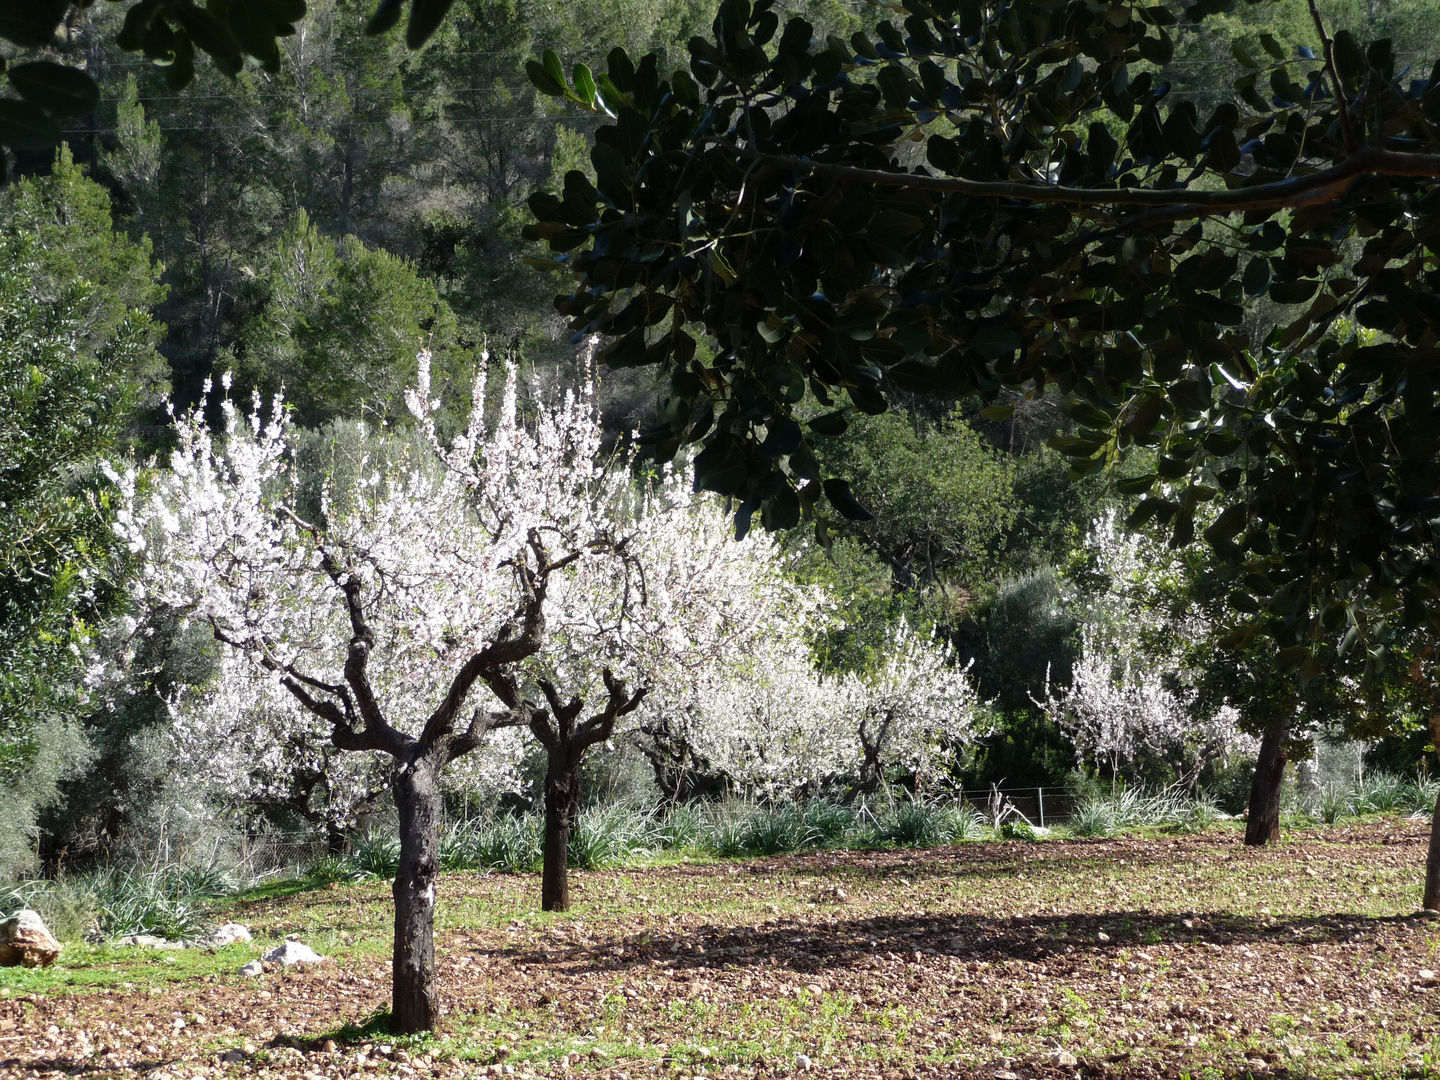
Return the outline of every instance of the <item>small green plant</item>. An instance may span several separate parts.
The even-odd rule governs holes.
[[[821,836],[812,829],[802,808],[787,804],[775,807],[759,809],[748,819],[739,837],[743,853],[753,855],[774,855],[816,845]]]
[[[1008,840],[1021,840],[1029,842],[1035,842],[1040,838],[1031,822],[1016,818],[1005,822],[1001,828],[1001,836]]]
[[[474,824],[474,833],[470,842],[468,868],[514,873],[529,872],[539,868],[543,860],[543,833],[540,818],[536,815],[507,815]]]
[[[702,841],[705,823],[701,809],[690,805],[674,805],[657,815],[653,829],[653,841],[662,850],[681,850],[698,847]]]

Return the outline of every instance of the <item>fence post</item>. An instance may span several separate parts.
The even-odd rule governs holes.
[[[1045,817],[1043,787],[1037,787],[1038,799],[1039,823],[1041,828],[1045,828]]]

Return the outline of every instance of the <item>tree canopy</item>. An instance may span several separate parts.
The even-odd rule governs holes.
[[[529,67],[537,87],[606,116],[592,153],[596,180],[571,171],[560,195],[533,194],[531,236],[546,240],[576,289],[556,302],[575,333],[610,336],[602,358],[614,367],[656,365],[669,382],[663,423],[648,435],[662,459],[698,443],[697,482],[740,500],[740,530],[757,510],[768,527],[793,526],[823,495],[846,517],[865,514],[843,479],[817,470],[810,440],[842,430],[852,409],[880,414],[893,390],[980,392],[1001,416],[1012,396],[1058,386],[1074,431],[1058,440],[1076,476],[1107,469],[1138,446],[1154,454],[1154,468],[1121,484],[1139,502],[1129,522],[1158,524],[1176,546],[1192,541],[1202,504],[1223,505],[1204,534],[1229,567],[1231,608],[1243,622],[1228,644],[1273,635],[1282,665],[1316,670],[1322,653],[1382,641],[1397,626],[1440,622],[1434,406],[1440,69],[1421,79],[1397,68],[1390,43],[1330,32],[1312,3],[1314,44],[1292,55],[1265,34],[1263,60],[1240,48],[1237,93],[1202,116],[1190,100],[1172,101],[1159,69],[1173,56],[1176,31],[1222,5],[1130,7],[1038,0],[903,0],[875,35],[818,40],[803,18],[781,23],[770,1],[725,0],[709,37],[690,41],[691,67],[664,78],[655,58],[611,52],[604,75],[578,65],[568,77],[554,53]],[[1257,304],[1274,316],[1263,330],[1245,320]],[[801,403],[812,398],[826,411],[805,421]],[[719,343],[710,357],[697,330]]]

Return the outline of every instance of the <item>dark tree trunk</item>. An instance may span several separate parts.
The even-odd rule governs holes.
[[[569,830],[579,799],[579,760],[571,761],[568,745],[561,761],[551,754],[545,782],[544,857],[542,879],[542,909],[546,911],[565,911],[569,910],[568,867]]]
[[[341,856],[347,853],[349,849],[349,838],[346,831],[334,825],[326,825],[326,847],[328,855]]]
[[[1432,822],[1427,857],[1422,908],[1426,910],[1440,910],[1440,797],[1437,797],[1436,805],[1432,814]],[[1440,713],[1433,713],[1428,722],[1432,743],[1436,747],[1437,755],[1440,755]]]
[[[1245,840],[1246,846],[1262,846],[1278,836],[1280,791],[1287,759],[1284,743],[1290,733],[1288,720],[1278,720],[1262,739],[1251,790]]]
[[[392,970],[393,987],[392,1030],[404,1034],[433,1030],[438,1016],[438,991],[435,974],[433,924],[439,866],[438,858],[440,803],[435,764],[423,757],[395,769],[394,794],[399,815],[400,863],[393,885],[395,916]]]
[[[1425,876],[1423,907],[1427,911],[1440,910],[1440,797],[1433,811]]]

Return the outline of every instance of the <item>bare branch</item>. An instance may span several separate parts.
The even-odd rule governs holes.
[[[1335,45],[1333,37],[1327,31],[1316,0],[1309,0],[1309,10],[1314,24],[1321,40],[1327,70],[1333,85],[1346,150],[1351,153],[1357,148],[1357,142],[1349,113],[1345,89],[1339,75],[1335,59]]]
[[[618,719],[639,707],[649,691],[648,687],[642,688],[632,696],[628,694],[622,681],[616,678],[608,668],[602,672],[608,695],[608,699],[604,710],[587,720],[577,729],[571,742],[573,752],[578,753],[591,746],[609,739],[613,733]]]

